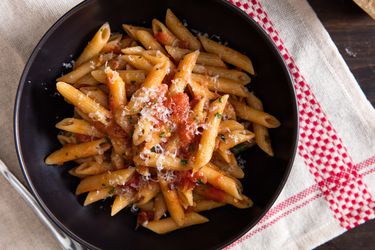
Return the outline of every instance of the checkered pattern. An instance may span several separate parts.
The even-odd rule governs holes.
[[[362,176],[358,172],[341,140],[332,126],[311,90],[309,85],[305,81],[294,61],[290,55],[261,5],[257,0],[228,0],[232,3],[244,11],[258,23],[268,34],[272,39],[280,51],[293,77],[299,110],[300,136],[298,148],[298,152],[303,158],[320,189],[329,203],[330,207],[334,214],[335,218],[339,220],[341,226],[347,229],[352,228],[370,219],[375,217],[375,203],[371,195],[367,190],[367,186],[362,181]]]

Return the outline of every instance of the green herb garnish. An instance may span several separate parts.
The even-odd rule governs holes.
[[[253,146],[254,146],[255,143],[253,141],[251,142],[244,142],[239,144],[235,146],[230,149],[233,154],[237,155],[245,151]]]
[[[219,119],[223,118],[222,117],[222,114],[218,113],[215,113],[215,117]]]
[[[188,160],[186,159],[181,159],[181,163],[182,165],[186,165],[188,162]]]
[[[113,195],[115,191],[115,189],[113,186],[108,192],[109,195]]]
[[[161,132],[159,135],[160,139],[161,138],[165,137],[165,132]]]

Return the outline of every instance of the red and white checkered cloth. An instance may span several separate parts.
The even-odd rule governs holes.
[[[228,0],[244,11],[261,25],[278,47],[286,62],[293,77],[299,106],[300,136],[297,157],[288,181],[284,189],[272,208],[256,226],[240,239],[227,248],[238,249],[309,249],[321,244],[353,227],[375,217],[375,111],[366,99],[331,39],[311,8],[305,0]],[[5,69],[4,75],[10,84],[17,82],[25,60],[41,36],[54,21],[77,3],[77,1],[62,0],[58,1],[38,0],[6,0],[0,2],[0,34],[0,49],[4,55],[0,62],[0,70]],[[0,246],[10,249],[55,249],[55,244],[38,221],[9,187],[4,187],[0,178],[0,221]],[[15,162],[14,152],[2,152],[4,146],[0,140],[0,152],[7,162]],[[8,119],[4,108],[0,115]],[[12,170],[20,175],[16,165]],[[15,91],[14,87],[6,85],[10,90]],[[7,105],[12,101],[6,101],[3,106]],[[16,58],[9,62],[8,58]],[[4,94],[5,101],[8,96]]]
[[[375,111],[363,94],[353,76],[324,28],[307,2],[299,0],[285,0],[281,1],[253,0],[248,1],[230,0],[231,3],[239,7],[263,27],[278,47],[292,74],[299,108],[300,134],[297,157],[287,184],[274,205],[262,220],[243,237],[227,248],[246,249],[309,249],[319,245],[348,230],[375,217]]]

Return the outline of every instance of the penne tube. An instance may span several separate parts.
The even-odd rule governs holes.
[[[253,128],[255,135],[255,141],[258,146],[265,152],[269,155],[272,156],[274,155],[273,150],[271,144],[269,133],[267,127],[261,125],[256,123],[253,123]],[[247,102],[250,107],[259,111],[263,111],[263,105],[261,101],[252,93],[249,93],[249,95],[246,99]]]
[[[195,51],[193,52],[188,54],[184,56],[184,58],[180,61],[178,66],[177,71],[173,79],[169,90],[171,94],[180,93],[184,92],[184,90],[187,84],[190,80],[191,73],[193,68],[196,63],[197,59],[199,55],[199,51]]]
[[[167,54],[165,50],[164,49],[154,37],[149,32],[142,30],[137,30],[135,34],[136,34],[137,40],[148,50],[157,50],[165,54]]]
[[[146,50],[143,47],[139,46],[134,46],[136,47],[128,47],[124,49],[121,50],[121,52],[127,55],[140,55]]]
[[[110,163],[106,162],[99,163],[94,161],[89,161],[81,164],[77,167],[73,168],[70,170],[69,169],[69,174],[80,178],[84,178],[88,176],[96,175],[101,174],[111,169],[111,167]]]
[[[166,45],[174,46],[178,46],[180,41],[177,38],[165,25],[158,20],[157,19],[153,19],[152,22],[152,27],[153,33],[155,37],[161,44]]]
[[[178,225],[173,219],[174,218],[166,218],[161,220],[148,222],[143,225],[142,226],[156,233],[161,234],[165,234],[176,230],[194,225],[205,223],[209,221],[207,218],[194,212],[190,212],[186,214],[184,223],[182,225]]]
[[[178,171],[187,170],[191,169],[191,167],[187,165],[186,160],[183,160],[177,157],[173,157],[172,155],[168,154],[160,154],[151,152],[146,154],[140,153],[142,156],[138,155],[134,156],[133,160],[136,165],[141,165],[149,167],[156,168],[159,170],[165,169],[166,170],[173,170]]]
[[[245,73],[241,71],[233,69],[228,69],[220,67],[200,65],[196,64],[192,72],[202,74],[214,77],[219,77],[232,80],[243,85],[245,85],[251,82],[251,78]]]
[[[129,85],[139,85],[144,82],[147,72],[148,71],[140,70],[118,70],[117,72],[119,73],[120,77],[124,80],[127,85],[126,86],[127,90],[129,87]],[[91,72],[92,75],[98,82],[102,83],[106,83],[106,75],[104,71],[105,70],[95,70]]]
[[[155,197],[154,204],[154,220],[157,221],[161,219],[167,211],[167,207],[164,200],[163,195],[164,194],[160,193]]]
[[[197,194],[202,196],[209,200],[217,201],[218,202],[223,203],[230,204],[238,208],[244,209],[247,208],[251,207],[253,204],[252,200],[242,194],[241,200],[239,200],[230,195],[223,191],[211,186],[212,185],[199,184],[194,190]]]
[[[86,121],[82,119],[72,118],[66,118],[56,124],[55,127],[61,130],[62,130],[70,132],[89,136],[94,137],[100,138],[104,137],[103,133],[101,132],[89,123]]]
[[[124,24],[122,26],[125,32],[133,39],[137,40],[136,31],[141,30],[149,32],[151,35],[152,31],[152,30],[147,28],[136,26]]]
[[[84,206],[87,206],[100,200],[106,199],[106,198],[111,196],[113,194],[112,190],[114,189],[112,188],[104,188],[102,189],[91,191],[88,193],[84,202]]]
[[[184,211],[179,201],[178,196],[176,190],[173,190],[169,189],[168,184],[164,179],[159,176],[159,183],[165,202],[167,206],[168,211],[170,214],[175,223],[179,226],[183,226],[185,221],[185,216]]]
[[[111,33],[110,27],[108,23],[106,21],[100,28],[85,48],[82,53],[76,61],[75,63],[75,67],[79,66],[85,62],[98,55],[100,51],[101,51],[108,41],[110,37]]]
[[[251,61],[246,55],[242,54],[235,50],[209,39],[209,38],[202,36],[198,36],[205,50],[211,53],[217,54],[218,56],[226,62],[233,65],[238,67],[253,75],[255,74],[253,66]]]
[[[242,200],[242,196],[241,196],[239,188],[234,180],[226,176],[222,173],[220,171],[216,170],[217,167],[211,163],[209,163],[205,166],[203,167],[198,171],[201,173],[207,178],[207,182],[213,186],[229,194],[235,198],[239,200]]]
[[[100,189],[106,187],[114,187],[118,185],[125,185],[125,184],[133,174],[135,170],[135,168],[130,168],[126,169],[123,169],[110,172],[109,170],[108,172],[98,175],[90,176],[83,179],[81,181],[78,186],[76,190],[76,195],[91,191]]]
[[[78,87],[85,86],[95,86],[99,84],[99,83],[95,78],[94,79],[90,73],[87,74],[77,80],[75,84],[74,82],[74,86],[78,88]]]
[[[152,70],[153,65],[149,62],[142,56],[138,55],[124,55],[120,57],[122,58],[122,59],[133,67],[140,70],[144,70],[148,72],[148,71]]]
[[[199,64],[226,68],[226,67],[225,63],[221,60],[219,56],[215,54],[204,52],[200,52],[200,53],[197,59],[197,63]],[[170,56],[177,62],[178,62],[187,54],[192,52],[191,50],[175,47],[169,46],[165,46],[165,48]]]
[[[225,204],[226,203],[222,203],[210,200],[198,200],[200,201],[196,201],[194,208],[193,206],[193,211],[196,212],[208,211],[209,210],[224,206]]]
[[[116,196],[114,201],[112,205],[111,212],[111,216],[113,216],[115,215],[123,209],[132,203],[134,200],[133,196],[129,194],[124,194],[126,195],[118,195]]]
[[[234,120],[225,120],[220,123],[219,132],[219,133],[224,134],[222,133],[227,133],[236,130],[244,130],[245,128],[242,124]]]
[[[105,139],[101,139],[88,142],[77,144],[68,144],[64,145],[61,149],[55,151],[48,156],[45,160],[45,164],[50,165],[60,165],[66,162],[81,158],[85,158],[99,154],[103,154],[103,153],[110,148],[110,144],[107,143]]]
[[[176,37],[187,44],[187,47],[193,50],[198,50],[202,47],[198,39],[188,30],[174,14],[169,8],[166,13],[165,21],[166,25],[172,32],[172,33],[176,35]]]
[[[66,99],[76,107],[84,113],[88,115],[93,120],[101,122],[105,126],[109,125],[112,116],[110,112],[98,103],[72,86],[66,83],[62,82],[58,82],[56,85],[58,92]]]
[[[158,183],[151,181],[150,181],[139,190],[136,196],[137,204],[138,205],[142,205],[149,202],[150,201],[160,192],[160,187]]]
[[[107,85],[109,89],[109,91],[111,102],[111,108],[112,108],[115,115],[116,121],[117,121],[118,116],[117,118],[118,111],[120,111],[123,109],[127,102],[126,95],[126,90],[124,81],[123,81],[118,72],[112,70],[108,67],[106,67],[104,71],[106,73],[107,79]]]
[[[81,87],[79,90],[93,100],[101,105],[105,108],[107,109],[108,107],[108,101],[107,94],[97,87]]]
[[[192,73],[191,76],[193,81],[195,81],[203,85],[207,86],[209,90],[238,96],[242,97],[246,97],[248,95],[248,91],[246,87],[243,85],[231,80],[223,78],[219,78],[209,77],[204,75]]]
[[[233,106],[235,109],[236,113],[240,118],[251,122],[256,123],[268,128],[276,128],[280,126],[280,122],[273,116],[269,114],[262,111],[257,110],[248,106],[245,104],[235,100],[231,99],[230,102]]]
[[[237,145],[246,141],[249,141],[254,138],[255,134],[251,132],[246,130],[236,130],[234,131],[228,132],[223,134],[220,139],[219,149],[224,152]]]
[[[206,125],[207,126],[202,133],[199,145],[194,164],[194,172],[198,170],[209,162],[212,156],[213,152],[215,148],[215,144],[216,138],[218,134],[219,127],[221,120],[223,111],[228,99],[229,95],[224,95],[216,100],[210,105]]]
[[[168,72],[168,65],[166,62],[162,62],[164,63],[156,64],[148,74],[142,86],[146,88],[150,88],[159,86],[162,82],[164,78]]]

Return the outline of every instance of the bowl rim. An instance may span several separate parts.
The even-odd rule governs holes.
[[[60,25],[78,11],[86,7],[92,0],[85,0],[73,7],[58,19],[44,34],[38,42],[29,57],[22,72],[16,94],[13,116],[13,124],[14,138],[17,156],[22,172],[28,186],[38,203],[50,220],[55,225],[72,239],[82,245],[90,249],[101,249],[84,240],[70,230],[61,222],[57,219],[52,211],[48,208],[39,195],[30,178],[23,156],[21,146],[19,126],[19,119],[20,113],[19,111],[21,98],[25,84],[27,75],[34,60],[39,51],[46,41],[55,31]],[[291,91],[292,101],[292,109],[295,127],[292,135],[294,139],[292,143],[292,153],[287,164],[285,173],[272,198],[268,202],[260,216],[241,230],[239,234],[233,236],[226,242],[213,248],[223,248],[228,246],[239,239],[255,226],[264,216],[273,205],[283,189],[289,177],[296,155],[299,136],[299,124],[298,115],[299,113],[297,103],[295,90],[293,84],[293,79],[285,61],[275,43],[262,27],[252,18],[246,13],[226,0],[213,0],[216,2],[223,5],[229,10],[236,13],[236,15],[240,16],[253,26],[256,27],[257,32],[265,39],[273,53],[275,53],[278,60],[287,79],[288,85]]]

